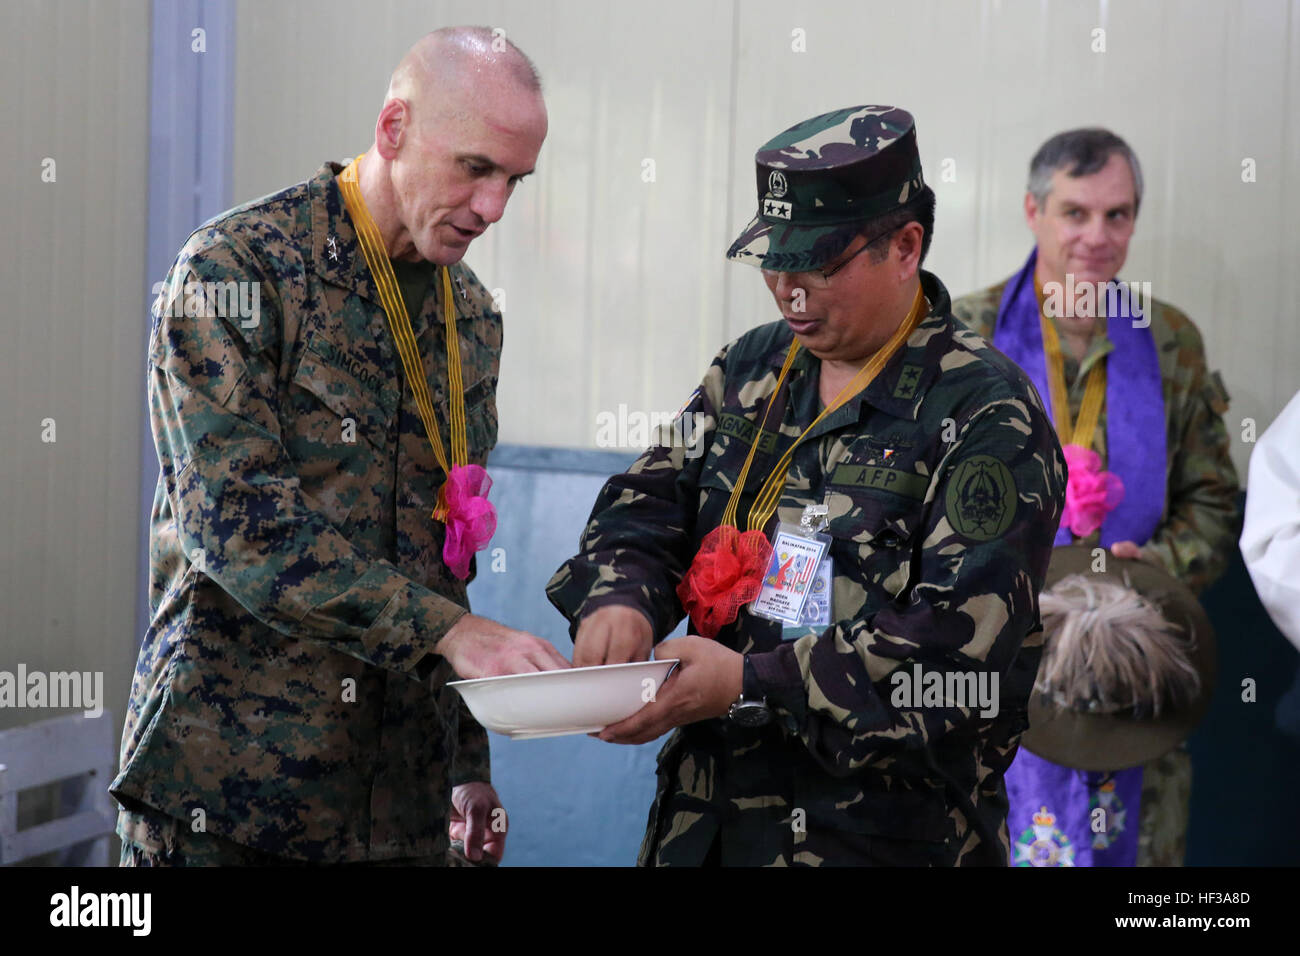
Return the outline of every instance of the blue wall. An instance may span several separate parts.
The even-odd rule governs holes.
[[[491,733],[493,780],[511,817],[505,865],[633,865],[654,791],[654,772],[658,743],[629,747],[604,743],[584,735],[519,742]],[[626,469],[633,457],[610,453],[499,446],[490,459],[490,473],[494,483],[490,496],[498,511],[499,524],[490,549],[478,555],[478,576],[469,588],[472,611],[551,640],[567,659],[573,655],[566,622],[545,598],[544,586],[560,563],[573,554],[597,493],[608,476]],[[504,548],[505,570],[493,573],[491,554],[495,548]]]

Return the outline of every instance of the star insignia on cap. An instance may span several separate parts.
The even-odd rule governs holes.
[[[764,200],[763,209],[764,215],[789,220],[792,214],[792,203],[779,201],[771,199]]]

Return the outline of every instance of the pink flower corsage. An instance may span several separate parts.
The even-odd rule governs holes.
[[[1085,538],[1098,529],[1106,516],[1122,501],[1125,490],[1122,480],[1112,472],[1102,470],[1100,456],[1094,451],[1075,444],[1067,444],[1063,449],[1068,471],[1068,480],[1061,524],[1078,537]]]
[[[496,529],[497,519],[494,507],[487,499],[492,482],[482,465],[454,465],[443,489],[446,510],[446,533],[443,552],[444,560],[455,576],[463,581],[468,577],[470,561],[474,553],[486,547]]]

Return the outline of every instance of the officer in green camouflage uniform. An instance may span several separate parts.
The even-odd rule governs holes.
[[[1198,593],[1223,574],[1239,533],[1238,482],[1223,416],[1228,409],[1228,395],[1219,374],[1208,370],[1201,334],[1190,318],[1171,305],[1153,298],[1146,309],[1159,360],[1167,433],[1167,491],[1163,516],[1150,540],[1138,548],[1134,542],[1117,542],[1113,552],[1122,557],[1139,557],[1159,564]],[[1026,215],[1038,241],[1038,277],[1067,286],[1067,272],[1082,280],[1109,282],[1123,265],[1141,199],[1141,174],[1136,158],[1123,140],[1102,129],[1082,129],[1059,134],[1046,142],[1031,163]],[[1191,763],[1185,745],[1145,764],[1139,818],[1138,866],[1183,864],[1191,782]],[[1072,422],[1079,415],[1089,370],[1113,349],[1102,315],[1080,332],[1073,332],[1069,323],[1049,316],[1062,337],[1065,378]],[[992,340],[1008,279],[955,300],[952,313],[977,333]],[[1093,447],[1106,462],[1106,410],[1103,406]],[[1094,547],[1100,544],[1100,530],[1078,541]]]
[[[612,478],[599,496],[575,557],[563,564],[547,587],[551,601],[574,623],[576,665],[645,658],[684,616],[675,590],[704,536],[718,525],[752,442],[758,450],[739,505],[741,522],[776,460],[905,318],[919,283],[926,301],[920,323],[870,384],[817,425],[795,451],[776,517],[797,524],[807,505],[828,505],[833,598],[829,628],[788,628],[744,609],[713,641],[694,635],[660,643],[655,656],[683,661],[652,703],[599,736],[636,744],[676,727],[659,755],[657,791],[640,855],[642,865],[1006,864],[1008,846],[1002,773],[1016,752],[1040,655],[1039,592],[1062,507],[1066,472],[1059,445],[1036,394],[1018,369],[951,318],[949,295],[937,277],[919,269],[932,232],[934,197],[922,179],[912,116],[894,107],[866,106],[820,115],[776,136],[756,153],[760,213],[732,247],[728,257],[759,265],[785,320],[762,325],[721,349],[682,414],[704,430],[689,443],[708,452],[690,457],[675,436],[693,425],[668,427],[626,474]],[[919,668],[943,678],[983,680],[998,690],[990,714],[962,698],[900,700],[890,676]],[[786,386],[774,394],[778,371],[795,334],[802,342]],[[769,712],[766,724],[746,727],[733,717],[740,705]],[[770,398],[768,427],[757,431]]]
[[[499,855],[505,839],[490,781],[487,736],[446,683],[455,678],[566,666],[549,643],[467,613],[466,585],[443,562],[444,525],[430,519],[444,476],[402,374],[395,342],[337,182],[342,165],[329,162],[312,179],[227,212],[199,228],[182,247],[158,300],[149,348],[148,394],[160,473],[151,519],[150,625],[140,650],[115,781],[124,865],[386,862],[446,863],[450,837],[464,837],[469,859]],[[535,163],[547,122],[535,76],[518,51],[493,52],[487,31],[446,30],[422,39],[397,69],[370,149],[360,164],[360,187],[397,272],[446,447],[449,443],[448,374],[439,265],[449,268],[458,322],[469,462],[483,464],[497,439],[496,390],[503,324],[488,292],[461,259],[471,238],[500,217],[513,186]],[[237,313],[231,301],[258,306]]]

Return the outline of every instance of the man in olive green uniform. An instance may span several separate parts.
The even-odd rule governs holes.
[[[1005,864],[1008,843],[1002,773],[1016,751],[1039,658],[1037,598],[1062,506],[1065,472],[1060,450],[1041,405],[1019,370],[951,318],[949,296],[938,278],[920,269],[933,227],[934,195],[923,182],[912,116],[892,106],[861,106],[817,116],[778,135],[757,152],[759,212],[728,255],[759,266],[784,320],[760,326],[722,349],[681,414],[701,455],[687,455],[678,423],[600,493],[577,555],[562,565],[547,589],[552,602],[574,623],[576,665],[642,660],[690,610],[692,634],[659,644],[655,656],[682,660],[652,703],[600,735],[604,740],[639,744],[677,727],[660,754],[658,787],[639,861],[649,865]],[[782,535],[777,523],[825,525],[829,558],[798,571],[799,541],[780,537],[763,587],[808,595],[791,622],[760,616],[756,604],[719,623],[712,599],[699,600],[701,541],[715,539],[752,447],[754,456],[737,503],[742,531],[763,483],[793,446],[775,517],[762,523],[763,536]],[[794,342],[798,342],[784,385],[777,385]],[[717,625],[716,641],[696,635]]]
[[[1106,317],[1105,304],[1115,305],[1116,276],[1124,263],[1142,196],[1141,170],[1136,157],[1122,139],[1103,129],[1078,129],[1052,136],[1031,161],[1025,213],[1037,245],[1023,273],[1027,298],[1036,284],[1041,312],[1059,336],[1071,423],[1079,418],[1088,379],[1099,362],[1109,365],[1106,398],[1139,376],[1119,371],[1120,349],[1151,348],[1151,397],[1115,400],[1126,418],[1151,413],[1154,422],[1138,429],[1132,439],[1138,453],[1148,455],[1124,478],[1129,505],[1144,499],[1152,511],[1145,535],[1121,534],[1126,540],[1108,540],[1105,526],[1085,534],[1070,534],[1064,521],[1057,544],[1080,543],[1107,546],[1117,556],[1155,561],[1198,593],[1222,573],[1233,550],[1239,527],[1238,484],[1224,421],[1228,397],[1218,373],[1208,370],[1200,332],[1180,310],[1142,293],[1142,286],[1131,284],[1134,330],[1119,326],[1129,318]],[[1143,765],[1136,865],[1182,865],[1192,769],[1185,745]],[[1015,358],[1016,332],[1008,326],[1015,277],[954,301],[953,314]],[[1091,446],[1103,467],[1115,471],[1116,436],[1108,421],[1109,401],[1103,402]],[[1146,476],[1158,485],[1145,495],[1137,482]],[[1022,808],[1027,816],[1040,808],[1037,797]]]
[[[467,613],[466,579],[447,564],[445,524],[430,519],[445,479],[404,377],[389,323],[338,180],[344,166],[329,162],[309,181],[229,211],[196,230],[181,250],[156,304],[147,385],[160,473],[151,522],[151,622],[139,655],[113,793],[119,801],[124,865],[446,862],[451,837],[463,841],[467,858],[499,857],[504,845],[504,814],[490,783],[487,740],[446,681],[567,665],[547,642]],[[440,271],[449,269],[461,359],[468,461],[482,466],[497,437],[495,395],[503,323],[484,287],[460,260],[471,240],[499,218],[515,183],[533,169],[546,129],[545,110],[533,67],[517,50],[493,51],[487,30],[452,29],[430,34],[414,46],[396,70],[369,149],[357,163],[359,190],[401,286],[444,446],[450,448],[448,364]]]

